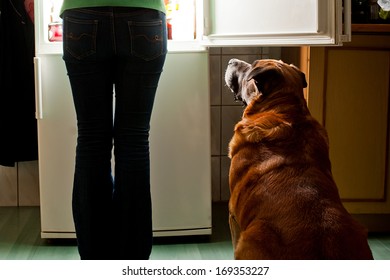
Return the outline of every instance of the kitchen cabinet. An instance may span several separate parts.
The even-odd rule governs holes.
[[[371,231],[379,231],[390,230],[390,121],[389,114],[390,88],[390,35],[386,33],[354,33],[352,37],[352,41],[339,48],[327,47],[310,47],[309,52],[309,78],[308,101],[309,107],[312,113],[328,130],[330,145],[330,155],[332,163],[332,171],[345,207],[368,227]]]

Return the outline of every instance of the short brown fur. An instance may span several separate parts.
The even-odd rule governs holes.
[[[342,205],[336,184],[332,176],[328,150],[328,138],[325,130],[310,114],[303,96],[303,87],[307,86],[303,74],[295,67],[275,60],[260,60],[254,62],[251,67],[247,67],[240,85],[241,89],[250,81],[255,81],[259,91],[257,95],[251,99],[244,111],[242,119],[235,127],[234,135],[229,145],[229,154],[231,161],[229,180],[231,195],[229,203],[230,218],[229,219],[234,248],[235,259],[373,259],[367,240],[367,233],[364,227],[355,221]],[[228,64],[226,82],[230,88],[236,70],[235,63],[241,62],[236,60]]]

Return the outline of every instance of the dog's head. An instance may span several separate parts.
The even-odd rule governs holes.
[[[235,100],[243,101],[244,105],[248,105],[254,98],[260,95],[265,98],[272,93],[278,91],[279,89],[288,87],[295,89],[290,92],[302,92],[302,89],[307,86],[305,75],[299,69],[293,65],[285,63],[279,60],[268,59],[258,60],[255,61],[251,64],[237,59],[231,59],[228,64],[225,74],[225,82],[234,94]]]

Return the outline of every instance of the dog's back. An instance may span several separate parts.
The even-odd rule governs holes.
[[[230,177],[231,191],[230,208],[236,221],[240,225],[238,230],[240,237],[236,246],[236,258],[253,259],[371,259],[372,255],[367,242],[367,234],[364,228],[354,221],[342,205],[336,185],[331,174],[326,132],[314,119],[309,116],[299,124],[292,124],[296,127],[283,127],[277,132],[282,138],[259,142],[237,141],[236,137],[241,138],[253,139],[253,126],[251,131],[236,131],[231,143],[232,159]],[[257,116],[256,120],[259,124],[261,118]],[[240,122],[236,127],[240,128]]]

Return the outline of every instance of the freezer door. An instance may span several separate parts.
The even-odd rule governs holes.
[[[255,45],[269,46],[314,45],[337,45],[350,40],[350,15],[351,0],[233,0],[204,0],[203,9],[204,13],[203,40],[204,44],[216,46]]]

